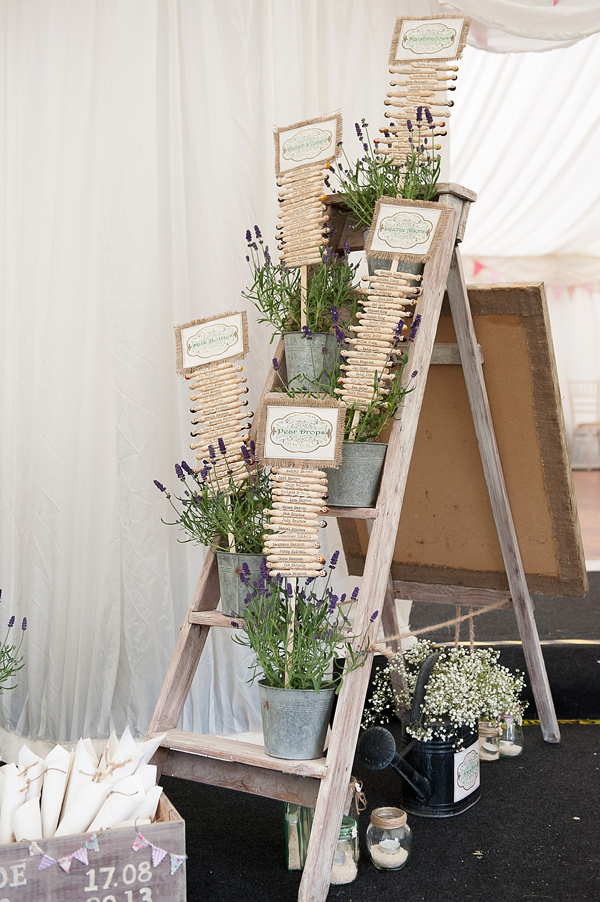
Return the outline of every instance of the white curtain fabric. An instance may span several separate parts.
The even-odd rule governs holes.
[[[435,15],[438,3],[387,0],[117,0],[4,0],[0,5],[2,135],[0,161],[2,279],[1,285],[0,573],[4,616],[29,617],[19,687],[1,698],[3,725],[13,735],[57,741],[106,736],[112,727],[145,733],[204,557],[201,547],[179,544],[177,530],[160,523],[170,512],[152,482],[156,478],[174,488],[173,463],[189,459],[189,399],[174,369],[173,324],[245,306],[240,294],[247,281],[244,234],[256,221],[271,240],[276,216],[272,127],[342,109],[349,153],[354,154],[353,123],[365,115],[374,133],[382,123],[389,44],[397,14]],[[452,156],[445,150],[447,176],[478,191],[464,250],[484,268],[492,258],[585,258],[596,283],[598,184],[586,172],[587,145],[597,130],[600,43],[595,36],[548,54],[501,57],[468,48],[461,66],[452,129]],[[185,728],[224,733],[257,730],[259,715],[255,693],[245,685],[247,657],[223,632],[214,632],[184,715]],[[268,332],[249,312],[251,353],[245,364],[255,406],[272,356]],[[576,301],[563,285],[553,315],[559,322]],[[578,367],[577,355],[564,353],[565,365]],[[563,79],[552,81],[559,60]],[[510,90],[518,100],[505,110]]]

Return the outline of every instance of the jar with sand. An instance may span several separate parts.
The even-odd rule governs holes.
[[[410,853],[412,837],[411,829],[408,825],[406,812],[401,809],[393,807],[381,807],[374,810],[371,815],[371,819],[366,835],[367,843],[371,859],[376,868],[384,870],[397,870],[403,868],[407,862]]]

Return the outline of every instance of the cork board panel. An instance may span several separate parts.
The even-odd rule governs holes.
[[[543,286],[537,285],[470,286],[468,290],[477,338],[484,355],[483,370],[505,479],[529,588],[536,593],[583,596],[588,591],[586,574]],[[462,368],[455,365],[437,365],[430,367],[394,554],[392,571],[395,579],[432,583],[506,589],[508,585],[476,439]],[[368,540],[364,521],[339,520],[350,573],[360,576]],[[456,342],[448,301],[444,302],[435,341]]]

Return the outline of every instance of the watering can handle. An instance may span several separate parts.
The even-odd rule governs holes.
[[[440,649],[427,657],[420,668],[413,696],[413,702],[411,710],[410,723],[419,723],[421,718],[421,710],[424,700],[427,683],[435,665],[441,653]]]

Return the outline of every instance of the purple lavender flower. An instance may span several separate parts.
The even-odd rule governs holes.
[[[265,583],[269,578],[268,569],[266,559],[267,558],[263,557],[260,564],[260,572],[261,578],[265,580]]]
[[[185,478],[182,468],[179,464],[175,463],[175,471],[177,478],[183,481]]]
[[[394,334],[394,340],[398,340],[402,335],[404,325],[402,320],[400,320],[397,324]]]
[[[255,224],[254,226],[254,230],[256,238],[260,240],[262,237],[262,235],[258,225]]]
[[[423,112],[423,108],[422,106],[418,106],[416,112],[416,119],[418,123],[422,123]]]
[[[15,622],[15,617],[13,614],[10,619],[8,623],[8,628],[11,629]]]
[[[246,256],[246,261],[249,262],[250,262],[250,258],[247,254]]]
[[[377,610],[371,615],[370,620],[370,622],[373,623],[376,619],[379,613],[379,611]]]
[[[222,455],[226,455],[226,446],[224,441],[222,437],[218,437],[218,442],[219,450]]]
[[[271,260],[271,256],[269,251],[269,247],[265,245],[264,248],[264,255],[266,264],[270,265],[272,261]]]
[[[255,442],[252,440],[250,440],[249,445],[250,452],[252,456],[253,458],[255,454]]]
[[[250,245],[252,241],[252,237],[251,233],[249,229],[247,229],[246,232],[246,240],[248,244],[249,245]]]
[[[429,125],[432,125],[433,121],[433,118],[431,113],[429,109],[425,107],[425,111],[424,109],[426,119]]]
[[[340,345],[344,343],[345,337],[343,330],[338,326],[336,324],[335,331],[335,335],[337,344]]]
[[[25,617],[24,616],[22,621],[21,628],[24,632],[27,628],[27,618]]]
[[[356,601],[358,597],[359,592],[359,588],[360,587],[356,586],[353,591],[351,595],[351,599],[352,601]]]
[[[414,341],[420,325],[422,319],[421,314],[417,314],[415,317],[411,327],[409,338],[409,342]]]
[[[418,372],[418,370],[412,371],[411,378],[415,378],[417,376]]]
[[[337,595],[333,594],[332,594],[330,598],[329,606],[328,609],[328,613],[330,614],[334,612],[338,601],[339,600]]]
[[[181,463],[181,466],[185,473],[189,475],[193,475],[195,473],[194,472],[184,459]]]
[[[280,364],[277,358],[273,358],[272,362],[273,368],[275,372],[279,372],[280,368]]]
[[[236,621],[231,620],[230,623],[231,627],[238,629],[240,628],[240,624]]]
[[[337,565],[338,560],[339,556],[339,550],[336,550],[332,555],[329,566],[329,569],[334,570]]]
[[[292,597],[293,593],[293,587],[291,583],[287,583],[286,586],[286,593],[288,597]]]
[[[208,444],[208,450],[209,456],[211,460],[215,460],[216,456],[216,453],[214,448],[212,444]]]
[[[332,323],[334,326],[338,324],[339,318],[339,312],[338,308],[334,305],[332,305],[331,310],[331,315]]]
[[[361,141],[363,140],[363,134],[360,126],[359,123],[355,123],[355,128],[358,139]]]
[[[369,152],[369,147],[367,143],[363,143],[363,148],[366,154],[367,153]]]
[[[407,128],[409,132],[412,132],[413,130],[413,126],[411,120],[407,120]]]
[[[154,480],[154,483],[157,488],[162,492],[166,492],[166,488],[157,480]]]
[[[323,355],[327,355],[328,353],[328,349],[326,345],[324,345],[321,350]]]
[[[302,332],[304,337],[308,340],[312,340],[313,336],[313,335],[310,329],[307,325],[306,325],[302,327]]]
[[[240,448],[241,453],[245,463],[248,464],[252,463],[251,456],[246,445],[242,445]]]

